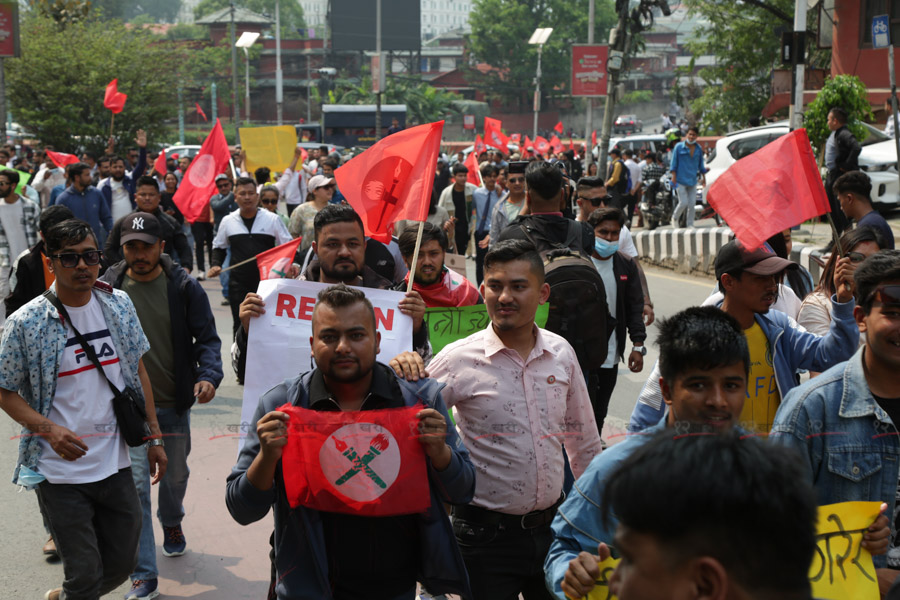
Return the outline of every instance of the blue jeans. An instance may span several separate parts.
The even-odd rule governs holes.
[[[166,473],[159,483],[157,516],[163,527],[173,527],[179,525],[184,516],[183,500],[186,490],[189,473],[187,458],[190,452],[190,410],[179,417],[174,408],[156,408],[157,415],[163,436],[168,463]],[[151,490],[147,452],[144,447],[130,448],[134,482],[137,489],[142,511],[142,524],[137,565],[131,576],[131,580],[145,580],[158,578],[155,539],[152,523]]]
[[[678,204],[673,215],[673,226],[677,227],[681,213],[686,211],[686,227],[691,228],[693,226],[695,211],[696,184],[692,185],[686,185],[678,183],[676,187],[676,191],[678,199]]]
[[[219,275],[220,282],[222,286],[222,293],[224,298],[228,300],[228,290],[231,271],[223,271],[230,266],[231,252],[231,248],[229,247],[226,252],[226,257],[222,265],[223,272]]]

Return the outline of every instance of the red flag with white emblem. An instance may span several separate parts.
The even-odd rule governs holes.
[[[467,177],[467,182],[479,187],[482,185],[480,170],[475,153],[474,151],[469,153],[464,163],[468,170]]]
[[[217,118],[215,125],[203,143],[199,152],[189,166],[173,198],[174,202],[188,222],[193,223],[202,217],[207,217],[210,198],[217,193],[214,180],[217,174],[225,173],[231,158],[227,142],[220,123]]]
[[[314,411],[286,404],[277,410],[289,414],[287,441],[281,460],[286,494],[291,508],[302,506],[316,510],[377,517],[421,513],[430,506],[430,497],[424,450],[418,439],[418,420],[415,415],[422,409],[421,405],[399,409],[356,411]]]
[[[510,140],[507,136],[502,133],[501,126],[502,122],[500,120],[487,117],[484,118],[484,139],[486,144],[503,151],[505,151]]]
[[[389,227],[399,220],[425,221],[430,204],[436,162],[439,151],[444,122],[440,121],[406,129],[384,138],[335,171],[335,177],[340,189],[350,204],[362,218],[366,235],[387,244],[391,237]]]

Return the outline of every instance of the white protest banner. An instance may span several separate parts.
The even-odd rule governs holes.
[[[240,432],[245,433],[250,425],[260,397],[273,387],[283,381],[313,368],[310,340],[312,333],[312,314],[318,293],[330,285],[321,283],[286,279],[262,280],[257,291],[265,303],[265,314],[251,320],[247,347],[245,381]],[[377,329],[381,334],[380,350],[377,359],[386,365],[391,358],[404,351],[412,351],[412,319],[398,310],[398,303],[405,295],[400,292],[359,287],[374,305]]]

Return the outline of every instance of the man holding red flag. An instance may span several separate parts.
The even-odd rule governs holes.
[[[430,222],[425,222],[419,252],[415,266],[415,273],[407,273],[406,278],[401,284],[403,291],[407,288],[409,278],[413,276],[413,290],[420,294],[428,308],[469,306],[482,303],[481,297],[475,286],[464,277],[452,271],[445,266],[444,259],[449,247],[447,236],[442,228]],[[409,227],[398,238],[399,249],[408,268],[412,268],[412,261],[415,251],[418,232],[417,228]]]
[[[398,379],[390,368],[376,362],[380,340],[371,303],[359,289],[340,284],[321,291],[312,316],[312,349],[317,368],[276,386],[260,399],[253,425],[226,485],[226,505],[234,519],[243,525],[260,520],[273,508],[275,525],[271,597],[352,599],[363,598],[413,598],[418,580],[433,593],[454,593],[470,599],[468,578],[443,504],[467,504],[474,494],[475,474],[466,450],[449,420],[438,383],[426,378],[412,383]],[[296,448],[322,428],[310,419],[309,429],[301,432],[289,414],[302,409],[315,413],[343,413],[348,425],[355,423],[383,432],[364,442],[334,435],[323,442],[314,467],[298,473]],[[408,493],[426,492],[429,500],[425,513],[414,513],[400,501],[381,503],[401,479]],[[312,501],[292,509],[287,490],[296,488],[304,474],[309,484],[328,492],[330,503]],[[425,453],[427,476],[411,478],[404,475],[418,460],[412,452],[402,454],[395,449],[411,432]],[[381,414],[423,405],[404,431],[382,427]],[[362,499],[348,489],[342,496],[340,484],[353,478],[374,492]],[[332,501],[344,497],[347,505],[364,505],[367,513],[393,516],[360,516],[346,513]],[[346,473],[335,480],[324,474],[337,464]],[[336,445],[330,454],[324,450],[330,442]],[[291,410],[277,410],[289,403]]]

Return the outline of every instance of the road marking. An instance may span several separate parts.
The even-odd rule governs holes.
[[[648,277],[656,277],[669,280],[687,283],[703,287],[707,289],[710,289],[715,286],[715,281],[701,280],[689,276],[683,277],[679,277],[661,274],[656,272],[644,269],[645,275]]]

